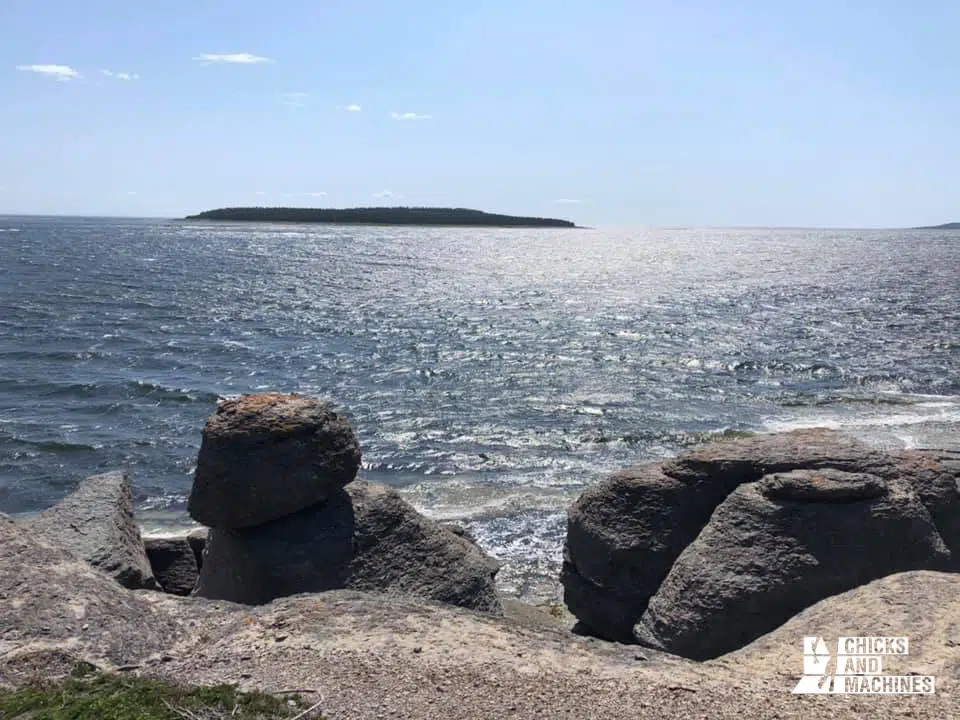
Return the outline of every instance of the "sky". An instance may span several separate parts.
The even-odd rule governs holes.
[[[663,227],[713,226],[896,227],[960,220],[960,8],[956,0],[774,0],[476,0],[470,3],[441,0],[168,0],[162,3],[98,0],[0,0],[0,213],[176,217],[214,207],[256,205],[312,206],[439,205],[568,218],[589,225]]]

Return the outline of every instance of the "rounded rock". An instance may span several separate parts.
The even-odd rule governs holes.
[[[243,396],[221,402],[205,426],[188,507],[189,515],[203,525],[214,528],[239,529],[257,526],[284,517],[322,502],[353,480],[360,466],[361,455],[357,437],[348,420],[325,401],[293,394],[270,393]]]
[[[874,475],[863,473],[851,473],[830,469],[820,470],[799,470],[783,473],[777,473],[766,476],[760,481],[760,490],[770,500],[787,500],[813,502],[830,502],[839,503],[878,498],[887,494],[888,490],[887,483]]]

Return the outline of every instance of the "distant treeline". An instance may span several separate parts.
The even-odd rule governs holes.
[[[949,222],[951,223],[940,224],[942,225],[920,227],[915,229],[932,230],[960,230],[960,222]]]
[[[351,208],[347,209],[262,207],[237,207],[211,210],[187,217],[186,220],[212,220],[246,222],[280,222],[354,224],[447,226],[527,227],[576,228],[573,222],[559,219],[513,216],[460,208],[394,207]]]

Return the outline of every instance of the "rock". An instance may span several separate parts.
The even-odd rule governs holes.
[[[196,595],[248,604],[263,604],[275,598],[306,592],[319,592],[340,588],[410,595],[497,614],[503,612],[493,581],[499,566],[472,543],[419,514],[394,491],[385,486],[356,480],[321,504],[266,525],[239,530],[211,529]]]
[[[937,452],[905,451],[891,455],[890,464],[878,466],[874,471],[879,475],[888,479],[903,481],[913,488],[933,519],[944,541],[951,550],[954,562],[954,569],[960,569],[960,492],[957,487],[960,482],[960,467],[953,466]]]
[[[681,554],[646,609],[635,630],[639,643],[696,660],[709,659],[740,648],[818,601],[891,574],[912,570],[945,568],[951,557],[924,505],[907,483],[866,474],[823,469],[778,473],[739,487],[716,509],[706,527]]]
[[[716,441],[659,464],[638,465],[621,471],[587,489],[569,508],[564,562],[561,574],[566,605],[580,620],[580,629],[602,638],[626,642],[633,639],[633,627],[645,611],[648,602],[684,548],[697,537],[718,505],[741,484],[755,482],[767,475],[801,469],[830,468],[849,472],[869,473],[881,479],[901,481],[911,486],[930,514],[948,548],[954,549],[953,558],[960,567],[960,494],[957,489],[960,472],[935,453],[923,452],[882,453],[845,434],[823,428]]]
[[[270,522],[320,503],[355,478],[361,457],[357,438],[348,420],[325,402],[301,396],[272,393],[223,401],[206,423],[188,507],[190,516],[205,526],[229,529],[247,528]]]
[[[877,467],[890,465],[891,457],[845,434],[828,429],[816,428],[781,433],[756,435],[746,438],[711,442],[663,463],[663,471],[671,477],[699,484],[719,485],[721,499],[740,484],[757,481],[767,474],[806,468],[811,469],[830,468],[854,472],[873,472]]]
[[[176,617],[159,611],[147,598],[164,598],[158,593],[134,593],[122,587],[111,578],[25,523],[16,523],[0,513],[0,682],[10,673],[15,675],[13,665],[22,665],[19,654],[60,648],[80,657],[98,658],[119,664],[136,662],[175,642],[179,636]]]
[[[440,525],[454,534],[466,540],[475,545],[478,544],[476,539],[468,528],[453,521],[439,521]]]
[[[188,533],[186,537],[193,551],[198,571],[203,566],[203,557],[209,533],[209,528],[196,528]]]
[[[46,537],[51,542],[79,556],[95,567],[113,577],[123,586],[132,589],[156,589],[157,587],[133,511],[132,484],[128,473],[117,471],[90,477],[82,481],[76,490],[54,506],[28,522],[29,526]]]
[[[148,538],[144,541],[146,552],[156,579],[164,591],[171,594],[186,596],[190,594],[195,587],[199,574],[195,555],[188,536],[167,538]]]
[[[937,676],[937,691],[942,692],[944,682],[949,683],[958,676],[957,648],[960,642],[960,574],[951,573],[915,571],[888,576],[847,592],[824,599],[806,609],[772,632],[761,637],[745,647],[723,657],[724,663],[757,678],[774,678],[788,674],[784,689],[789,692],[797,684],[803,666],[799,659],[804,636],[823,637],[831,654],[835,652],[838,637],[909,636],[909,656],[902,658],[889,658],[883,669],[890,675],[903,675],[912,672]]]
[[[626,469],[587,489],[569,509],[564,563],[561,574],[565,604],[592,634],[613,641],[630,641],[633,637],[633,627],[678,555],[696,536],[709,518],[715,504],[712,497],[699,496],[694,485],[665,475],[655,463]]]

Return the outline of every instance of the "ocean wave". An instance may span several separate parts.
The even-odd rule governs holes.
[[[842,393],[788,396],[777,401],[782,407],[819,407],[835,405],[892,405],[897,406],[917,404],[919,401],[908,395],[890,392],[876,395],[855,395]]]
[[[81,351],[57,350],[31,350],[19,349],[0,351],[0,362],[5,360],[30,362],[45,361],[57,361],[72,362],[96,359],[104,359],[110,357],[111,354],[93,349]]]
[[[429,517],[440,520],[477,520],[526,514],[533,511],[554,513],[564,510],[573,499],[578,488],[561,486],[553,488],[515,485],[509,477],[500,477],[497,482],[483,483],[469,477],[456,477],[432,482],[425,482],[407,486],[399,489],[400,494],[420,511]]]
[[[117,398],[122,400],[151,399],[163,402],[194,403],[211,403],[219,400],[222,396],[211,392],[173,387],[154,382],[139,380],[120,382],[102,382],[80,383],[55,382],[21,379],[0,378],[0,392],[13,392],[46,399],[58,398],[75,399]]]
[[[32,440],[17,436],[4,433],[0,433],[0,450],[4,446],[24,447],[37,452],[54,453],[76,453],[93,452],[101,449],[103,445],[95,445],[84,443],[77,443],[59,440]]]
[[[949,424],[960,423],[960,404],[949,403],[944,405],[938,403],[930,408],[938,412],[924,413],[900,413],[885,415],[843,417],[826,415],[809,418],[782,420],[770,420],[765,423],[765,430],[772,432],[782,432],[799,429],[808,429],[821,427],[840,430],[846,430],[876,428],[891,428],[915,426],[929,424]]]
[[[687,361],[689,367],[695,366],[710,369],[719,369],[735,374],[742,374],[751,375],[758,374],[778,376],[802,376],[818,378],[839,377],[844,375],[843,369],[833,364],[821,362],[801,363],[779,360],[745,360],[730,362],[715,361],[709,362],[695,358]]]

